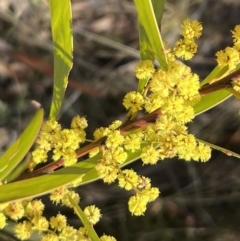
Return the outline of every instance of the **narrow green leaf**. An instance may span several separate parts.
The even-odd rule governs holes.
[[[165,70],[168,68],[166,58],[164,52],[164,47],[160,32],[158,26],[155,16],[153,7],[151,1],[152,0],[134,0],[136,7],[138,15],[139,28],[140,42],[140,47],[141,59],[152,59],[153,61],[153,56],[155,57],[156,56],[160,64],[160,67]],[[159,17],[163,8],[157,11]]]
[[[72,51],[73,51],[72,30],[71,4],[70,0],[63,0],[59,1],[53,0],[49,0],[51,13],[51,21],[52,35],[54,47],[54,81],[53,98],[51,106],[50,114],[50,118],[57,118],[61,107],[67,85],[68,81],[68,76],[70,71],[72,67],[72,60],[73,56]]]
[[[161,31],[161,21],[163,14],[165,4],[165,0],[151,0],[155,15],[158,26]]]
[[[229,91],[225,90],[221,90],[208,94],[204,96],[202,96],[200,102],[195,105],[194,106],[195,115],[198,115],[216,106],[224,101],[230,97],[231,97],[232,94]]]
[[[204,141],[200,139],[196,138],[197,141],[209,146],[213,149],[217,150],[224,153],[225,154],[229,156],[233,156],[239,158],[240,158],[240,154],[236,153],[232,151],[221,147],[208,142]]]
[[[221,68],[218,66],[216,66],[206,78],[201,82],[201,86],[202,86],[214,80],[216,81],[220,78],[227,72],[228,68],[228,67]]]
[[[3,203],[11,201],[15,201],[24,199],[37,197],[48,193],[57,188],[62,186],[67,185],[76,179],[82,176],[82,183],[79,185],[83,185],[94,181],[98,179],[97,171],[95,170],[95,166],[101,157],[98,155],[88,159],[75,164],[69,167],[65,167],[52,173],[28,179],[7,184],[0,186],[0,203]],[[141,151],[139,151],[132,153],[130,151],[126,162],[122,166],[122,167],[131,163],[139,158]]]
[[[155,55],[154,54],[152,50],[151,52],[150,42],[148,38],[147,34],[143,26],[139,24],[139,38],[140,52],[140,56],[141,60],[153,60],[155,59]]]
[[[42,108],[37,111],[37,112],[25,130],[21,135],[9,148],[0,158],[0,181],[4,180],[15,168],[22,160],[32,146],[37,136],[42,124],[43,120],[44,112]]]
[[[164,8],[165,0],[157,1],[159,0],[152,0],[152,8],[151,6],[151,2],[149,2],[150,6],[146,9],[140,4],[136,0],[135,4],[139,4],[139,8],[143,9],[144,11],[146,10],[145,14],[149,14],[152,15],[152,19],[151,19],[153,26],[156,30],[155,31],[156,34],[152,34],[151,31],[146,31],[146,28],[149,29],[149,27],[146,22],[144,17],[144,19],[139,16],[139,33],[140,51],[141,59],[144,60],[154,60],[157,55],[158,58],[160,63],[160,61],[161,57],[166,62],[165,56],[161,50],[163,50],[162,41],[161,36],[159,31]],[[146,79],[141,79],[143,80],[139,80],[138,88],[138,92],[141,93],[146,85],[148,80]],[[156,46],[162,46],[161,48],[157,47],[156,47],[154,52],[154,47],[152,47],[151,40],[153,41],[154,38],[157,38],[156,42]],[[148,35],[148,34],[151,34],[150,39]],[[143,4],[147,4],[146,0]],[[146,11],[148,10],[149,12]]]
[[[0,203],[3,203],[13,201],[17,201],[25,199],[30,198],[41,196],[50,192],[59,187],[67,185],[78,178],[79,178],[85,174],[88,171],[75,165],[64,168],[52,173],[28,179],[7,184],[0,186]]]
[[[31,157],[32,157],[30,152],[28,152],[26,156],[20,163],[20,164],[17,165],[9,175],[7,175],[7,177],[3,180],[3,184],[5,180],[7,182],[12,182],[10,181],[14,180],[20,176],[26,169],[27,165],[31,159]]]
[[[69,194],[68,197],[71,203],[74,208],[74,210],[77,215],[80,219],[84,225],[84,226],[87,231],[88,235],[92,241],[100,241],[100,240],[97,234],[92,226],[85,215],[83,211],[80,207],[74,200],[74,198],[73,200]]]
[[[201,97],[201,101],[194,106],[195,115],[198,115],[216,106],[221,103],[233,95],[228,91],[226,90],[219,90]],[[228,67],[221,68],[218,66],[216,66],[210,74],[201,82],[201,86],[202,86],[212,81],[216,81],[224,76],[227,71],[228,71]]]

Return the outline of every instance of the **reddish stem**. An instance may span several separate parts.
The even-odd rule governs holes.
[[[132,121],[125,123],[119,127],[121,134],[124,134],[130,131],[140,128],[144,127],[152,123],[161,115],[161,111],[158,109],[153,112],[144,116],[138,120]],[[15,181],[32,178],[38,176],[53,172],[55,170],[64,165],[64,159],[62,158],[57,161],[53,162],[52,162],[46,165],[45,166],[28,173],[24,173],[16,179],[13,181]],[[93,150],[94,148],[98,147],[103,143],[105,142],[106,138],[107,137],[103,137],[81,148],[76,152],[77,158],[83,157]]]
[[[240,78],[240,69],[239,69],[235,71],[226,76],[219,80],[211,84],[207,84],[203,85],[199,91],[199,93],[203,96],[210,93],[223,89],[227,88],[232,87],[232,81]]]

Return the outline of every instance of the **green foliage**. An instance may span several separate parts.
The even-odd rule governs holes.
[[[28,179],[10,183],[0,186],[0,190],[1,194],[0,199],[0,203],[3,203],[13,201],[17,201],[21,200],[40,196],[48,193],[59,187],[68,185],[69,184],[82,176],[90,170],[94,169],[94,162],[89,161],[86,165],[88,168],[78,168],[79,163],[72,166],[66,167],[57,171],[37,177],[31,178],[31,181]],[[95,161],[96,164],[96,158]]]
[[[72,60],[73,56],[72,54],[73,48],[72,29],[71,2],[68,0],[60,0],[62,1],[49,0],[51,13],[51,21],[52,35],[54,47],[54,81],[53,90],[54,88],[53,97],[50,113],[50,118],[58,118],[59,111],[60,111],[68,81],[68,76],[70,71],[72,67]]]
[[[198,115],[208,110],[221,103],[227,99],[231,96],[231,93],[226,90],[218,90],[220,91],[210,93],[210,94],[201,97],[201,101],[194,106],[195,114]],[[227,67],[223,68],[221,68],[218,66],[216,66],[210,74],[201,82],[201,86],[210,82],[214,80],[216,81],[220,78],[226,73],[228,69]]]
[[[161,22],[163,14],[165,4],[165,0],[151,0],[153,9],[154,11],[156,21],[159,27],[161,33]]]
[[[10,181],[8,177],[14,169],[18,168],[17,167],[21,162],[32,146],[36,138],[41,127],[43,121],[43,117],[44,113],[43,109],[39,109],[30,123],[22,134],[8,149],[1,157],[0,160],[0,181]],[[20,173],[26,167],[24,166],[23,165],[19,171]]]
[[[38,177],[31,178],[31,183],[28,179],[10,183],[0,186],[0,193],[1,191],[0,199],[0,203],[3,203],[13,201],[17,201],[22,200],[28,198],[38,197],[47,193],[49,193],[53,190],[62,186],[67,185],[74,181],[76,179],[82,176],[82,181],[80,184],[81,186],[99,179],[95,166],[100,158],[100,156],[98,155],[80,162],[68,167],[63,168],[47,175],[43,175]],[[122,167],[127,165],[138,159],[140,155],[140,151],[132,153],[130,152],[128,157],[122,166]]]
[[[234,152],[225,148],[223,148],[221,147],[208,142],[198,139],[198,141],[199,141],[209,146],[213,149],[217,150],[229,156],[233,156],[239,158],[240,158],[240,154]]]
[[[143,35],[142,37],[140,32],[140,49],[141,59],[144,60],[148,59],[153,60],[156,56],[158,60],[162,69],[166,70],[167,69],[167,65],[166,58],[164,52],[164,47],[157,20],[156,20],[154,11],[151,0],[142,1],[136,0],[134,0],[137,9],[138,15],[139,28],[141,32],[142,30]],[[158,6],[156,7],[160,7],[157,12],[158,16],[158,20],[160,20],[163,10],[163,5]]]
[[[134,0],[137,9],[138,15],[139,31],[140,53],[142,60],[149,60],[147,59],[153,60],[157,58],[159,62],[161,67],[165,70],[167,69],[167,64],[165,55],[163,51],[164,49],[163,43],[160,32],[159,27],[163,12],[165,0],[163,1],[153,1],[153,5],[151,0],[142,1],[140,0]],[[148,81],[144,79],[139,81],[138,91],[141,92]]]
[[[205,112],[206,111],[218,105],[230,97],[231,97],[232,94],[229,91],[225,90],[220,90],[215,92],[214,92],[204,96],[202,96],[200,102],[198,103],[194,106],[195,114],[198,115]]]
[[[98,236],[92,226],[88,220],[86,216],[78,204],[69,196],[70,201],[72,205],[74,208],[76,214],[80,219],[84,225],[84,226],[87,231],[89,236],[92,241],[100,241],[100,240]]]

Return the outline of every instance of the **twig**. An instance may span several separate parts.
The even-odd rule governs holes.
[[[119,128],[122,134],[144,127],[152,123],[161,115],[161,111],[158,109],[153,112],[144,116],[141,118],[137,120],[131,122],[125,123]],[[28,173],[24,173],[16,179],[13,182],[25,179],[33,178],[34,177],[39,176],[52,172],[57,169],[63,166],[64,164],[64,159],[62,158],[57,161],[53,162],[52,162],[46,165],[45,166]],[[104,143],[107,137],[103,137],[81,148],[76,152],[77,158],[83,157],[93,150],[94,148],[98,147]]]

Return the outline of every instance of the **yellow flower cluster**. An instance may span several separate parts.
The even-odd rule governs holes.
[[[194,117],[194,112],[193,105],[201,98],[198,91],[200,87],[198,76],[190,71],[192,70],[187,66],[178,62],[170,62],[168,71],[164,71],[159,68],[153,74],[148,84],[148,92],[143,96],[144,102],[142,105],[145,110],[150,113],[158,109],[161,111],[161,116],[156,120],[155,124],[142,128],[142,139],[146,144],[142,149],[141,158],[144,164],[155,164],[160,159],[162,159],[177,156],[180,158],[187,160],[200,160],[205,161],[210,158],[210,148],[197,142],[193,136],[188,134],[185,124],[191,121]]]
[[[131,213],[137,216],[143,215],[146,210],[146,207],[148,203],[153,201],[159,196],[159,192],[158,188],[151,187],[151,184],[150,179],[143,176],[139,176],[137,173],[132,170],[130,170],[126,169],[119,174],[119,186],[128,190],[134,189],[136,193],[134,196],[130,197],[128,204],[129,205],[129,209]]]
[[[100,160],[96,166],[98,176],[106,183],[111,183],[117,179],[120,187],[128,190],[132,190],[136,193],[130,198],[128,203],[130,212],[135,215],[143,215],[149,202],[154,201],[159,195],[159,189],[151,186],[151,179],[139,175],[131,169],[122,170],[121,167],[127,160],[129,153],[138,152],[144,164],[155,164],[160,160],[176,156],[186,160],[200,160],[205,161],[210,158],[210,148],[201,143],[197,142],[193,135],[189,134],[185,125],[194,118],[194,110],[192,106],[201,98],[198,92],[200,87],[198,75],[192,73],[189,67],[175,60],[176,57],[190,59],[197,50],[197,44],[193,41],[201,35],[202,27],[199,22],[187,20],[183,21],[182,39],[177,42],[173,50],[168,55],[168,71],[164,71],[160,68],[155,68],[151,60],[142,61],[136,66],[135,73],[139,80],[146,79],[147,84],[142,94],[134,91],[128,93],[123,99],[123,103],[132,121],[140,110],[150,113],[158,109],[161,114],[154,122],[125,133],[121,132],[122,122],[117,120],[106,128],[101,127],[95,131],[93,135],[95,140],[103,139],[105,144],[92,150],[88,155],[93,156],[100,152]],[[4,207],[0,215],[0,229],[5,226],[7,217],[17,221],[22,218],[26,219],[17,224],[15,231],[18,238],[22,240],[28,239],[35,230],[45,234],[41,241],[70,240],[89,240],[86,228],[75,229],[67,224],[66,216],[59,214],[47,220],[43,215],[44,205],[38,200],[11,203]],[[38,148],[32,153],[34,162],[33,166],[46,161],[50,150],[54,161],[64,158],[64,166],[73,165],[77,160],[76,151],[80,143],[85,143],[86,135],[84,129],[88,126],[85,118],[77,116],[72,121],[70,129],[62,129],[55,119],[45,122],[37,140]],[[57,204],[62,204],[73,209],[69,196],[78,204],[80,200],[80,195],[64,186],[58,188],[51,193],[50,199]],[[96,224],[101,217],[100,210],[93,205],[85,208],[84,213],[92,225]],[[99,240],[106,241],[115,241],[111,236],[103,235]],[[238,44],[239,29],[235,29],[234,36],[234,42]],[[229,49],[224,52],[231,52]]]
[[[132,116],[140,110],[142,110],[142,105],[144,104],[144,100],[142,95],[139,93],[135,91],[133,91],[126,94],[123,100],[123,104],[126,109],[130,111],[129,112],[128,116]]]
[[[216,59],[218,64],[221,68],[225,68],[223,67],[227,66],[229,70],[232,70],[236,68],[236,67],[240,62],[240,25],[236,25],[234,29],[235,30],[230,32],[232,32],[233,42],[234,43],[233,47],[227,47],[223,50],[218,51],[216,54],[217,59]]]
[[[79,194],[75,192],[71,190],[71,192],[66,186],[62,186],[52,191],[50,195],[50,200],[54,203],[58,204],[62,204],[68,207],[73,208],[73,207],[69,200],[69,196],[76,202],[74,203],[79,203],[80,199]]]
[[[156,122],[130,132],[121,136],[120,132],[106,134],[106,146],[102,153],[102,158],[96,167],[99,176],[105,182],[110,183],[118,179],[120,187],[130,190],[134,190],[136,194],[129,201],[129,209],[135,215],[141,215],[145,212],[147,203],[157,198],[159,194],[158,189],[152,188],[149,179],[140,176],[132,170],[127,170],[121,171],[120,166],[127,158],[127,151],[135,152],[140,149],[141,153],[140,156],[144,164],[155,164],[160,160],[177,156],[182,159],[207,161],[210,157],[211,149],[207,146],[197,141],[193,135],[189,134],[185,125],[195,117],[193,106],[200,98],[199,90],[200,86],[198,75],[191,72],[190,68],[184,64],[176,61],[176,57],[180,57],[186,59],[190,59],[197,52],[197,44],[193,41],[201,35],[202,27],[198,20],[191,21],[188,19],[183,22],[181,35],[182,33],[183,38],[177,42],[173,50],[168,53],[168,70],[164,72],[161,68],[155,69],[153,64],[150,60],[142,61],[138,64],[135,70],[136,77],[140,80],[147,79],[148,83],[142,93],[133,91],[127,94],[123,100],[123,104],[132,117],[131,120],[136,116],[137,112],[143,109],[150,114],[157,109],[161,113]],[[139,184],[144,179],[144,184],[140,189]]]
[[[104,235],[100,237],[100,241],[116,241],[116,239],[114,237],[106,235]]]
[[[193,105],[201,98],[198,91],[200,87],[198,75],[192,73],[189,67],[175,60],[176,57],[181,57],[187,59],[193,56],[197,48],[194,39],[201,35],[202,27],[195,19],[192,23],[188,18],[182,25],[183,29],[182,34],[184,39],[178,42],[171,54],[171,59],[169,59],[168,72],[159,68],[155,70],[153,62],[149,60],[141,61],[137,66],[135,70],[136,77],[140,80],[145,78],[148,82],[142,94],[135,91],[130,92],[124,97],[123,102],[124,107],[129,110],[128,115],[132,121],[138,112],[143,109],[147,112],[150,113],[158,109],[161,113],[154,123],[138,128],[137,130],[128,132],[123,135],[118,129],[120,125],[113,128],[100,128],[95,131],[94,135],[95,139],[106,137],[105,145],[101,151],[101,159],[96,167],[99,176],[104,182],[110,183],[118,179],[120,188],[135,191],[135,195],[130,198],[129,203],[129,210],[135,215],[143,215],[146,209],[147,203],[156,199],[159,194],[159,189],[151,187],[151,183],[148,178],[140,176],[132,170],[126,169],[122,171],[120,167],[127,160],[129,151],[132,152],[140,151],[140,156],[144,164],[156,164],[159,160],[176,156],[186,160],[200,160],[205,161],[210,158],[210,148],[196,141],[193,135],[188,134],[187,128],[185,124],[191,121],[194,117],[194,112]],[[96,149],[93,154],[97,154]]]
[[[44,205],[41,201],[42,200],[24,200],[26,201],[21,201],[9,203],[4,204],[3,207],[1,204],[1,211],[0,215],[1,219],[0,222],[5,219],[6,221],[6,217],[7,217],[13,220],[17,221],[23,218],[26,219],[23,221],[18,223],[15,227],[15,232],[17,237],[21,240],[28,240],[33,232],[35,230],[39,232],[40,233],[47,231],[49,227],[49,223],[45,217],[43,217]]]
[[[135,68],[135,74],[136,76],[139,80],[144,79],[148,80],[149,79],[153,76],[152,75],[155,71],[153,64],[151,60],[148,60],[144,61],[140,61]]]
[[[7,220],[6,216],[2,213],[0,211],[0,229],[3,229],[6,225],[7,224],[6,221]]]
[[[196,20],[190,21],[192,20],[186,19],[181,26],[182,28],[181,34],[183,37],[184,38],[176,42],[175,46],[173,50],[173,54],[177,57],[187,60],[191,59],[193,56],[197,51],[197,44],[195,43],[195,39],[200,37],[202,32],[202,25]]]
[[[106,136],[105,147],[101,149],[101,160],[97,163],[96,168],[99,177],[106,183],[112,183],[117,179],[119,182],[119,186],[127,190],[135,190],[137,199],[133,199],[133,196],[129,201],[129,210],[135,215],[141,215],[145,212],[147,203],[152,201],[158,197],[160,191],[156,188],[151,187],[150,179],[145,178],[140,176],[132,170],[126,169],[122,171],[120,167],[126,160],[128,156],[127,151],[135,152],[140,149],[143,141],[143,136],[142,131],[132,133],[128,133],[124,135],[117,129],[120,125],[113,125],[113,124],[106,128],[97,129],[94,134],[94,138],[98,137],[100,138]],[[135,207],[139,203],[141,202],[140,209]],[[151,198],[147,199],[147,195],[149,198],[151,193]]]
[[[84,213],[88,220],[92,225],[95,225],[100,219],[101,218],[100,209],[95,206],[96,205],[90,205],[92,206],[88,206],[84,209]]]
[[[59,213],[55,216],[53,216],[48,220],[43,216],[44,204],[39,200],[24,200],[26,201],[21,201],[3,204],[0,207],[0,229],[3,229],[5,226],[7,217],[14,220],[18,222],[15,227],[15,233],[16,237],[20,240],[29,240],[33,232],[36,231],[43,235],[41,241],[54,241],[69,240],[73,241],[86,240],[90,240],[90,239],[85,228],[81,227],[78,230],[67,224],[67,217]],[[72,207],[67,199],[69,195],[74,199],[77,204],[79,201],[79,197],[77,193],[70,191],[64,187],[54,190],[50,198],[58,203],[60,199],[62,203],[67,206]],[[84,210],[84,214],[92,226],[97,223],[101,217],[100,210],[93,205],[91,206],[87,206]],[[113,237],[104,235],[99,239],[108,241],[115,240]],[[56,199],[56,196],[59,196],[59,199]],[[23,221],[19,220],[23,219]]]
[[[42,129],[37,140],[38,146],[32,153],[33,159],[34,164],[32,166],[36,165],[43,162],[46,162],[48,157],[47,153],[51,150],[53,154],[52,158],[55,162],[61,158],[65,159],[64,160],[64,165],[67,166],[77,163],[77,159],[75,151],[79,146],[79,144],[85,142],[86,134],[84,130],[87,126],[87,120],[83,117],[77,116],[73,118],[70,129],[62,129],[60,125],[57,121],[53,119],[45,122],[42,127]]]
[[[219,66],[222,68],[226,66],[228,66],[229,70],[233,70],[239,62],[239,54],[237,50],[233,47],[227,47],[223,50],[221,50],[216,53],[217,61]]]

